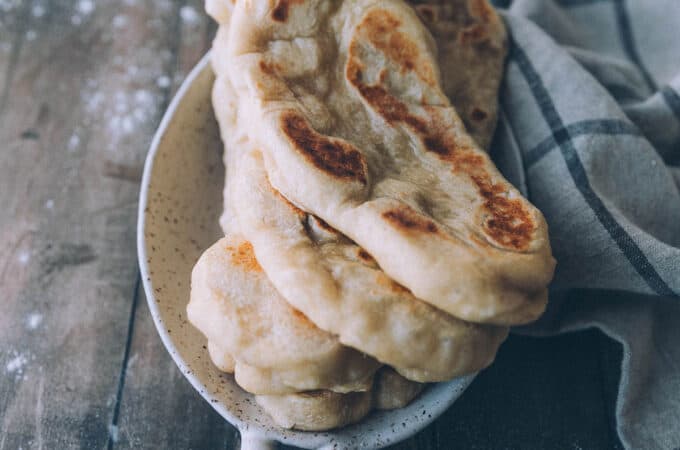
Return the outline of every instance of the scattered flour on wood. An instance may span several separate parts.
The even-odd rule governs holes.
[[[14,350],[10,352],[10,358],[7,362],[5,366],[5,373],[9,375],[13,375],[16,380],[27,378],[23,374],[27,364],[36,358],[28,353],[21,353]]]
[[[84,15],[88,15],[92,13],[95,9],[95,5],[93,1],[89,0],[80,0],[77,5],[77,11],[80,13]]]
[[[27,265],[30,260],[30,252],[27,250],[23,250],[19,252],[17,257],[18,261],[21,265]]]
[[[182,24],[187,27],[200,26],[205,16],[195,7],[185,5],[177,10],[174,2],[167,0],[156,0],[149,5],[154,12],[144,25],[146,38],[137,45],[129,45],[119,38],[133,23],[138,26],[131,12],[122,10],[113,16],[105,34],[114,44],[115,49],[105,68],[105,76],[101,73],[96,73],[86,81],[81,91],[81,102],[86,113],[84,124],[94,126],[108,135],[103,144],[108,151],[117,152],[128,147],[141,130],[148,134],[157,124],[167,91],[175,84],[175,75],[184,78],[184,74],[177,74],[174,56],[171,50],[171,41],[161,38],[178,13]],[[95,13],[96,0],[75,0],[74,14],[84,18],[86,12]],[[74,151],[81,146],[82,135],[74,132],[67,145],[69,150]],[[122,0],[123,6],[148,5],[140,0]]]
[[[112,24],[114,28],[119,29],[124,27],[128,24],[128,20],[127,16],[119,14],[114,17],[112,21]]]
[[[38,328],[42,322],[43,320],[43,315],[39,313],[35,312],[32,313],[27,316],[26,321],[26,325],[29,330],[34,330]]]
[[[72,25],[77,26],[83,23],[83,21],[93,13],[95,9],[95,3],[91,0],[79,0],[76,5],[75,12],[71,17],[71,21]]]
[[[21,373],[24,367],[28,361],[25,355],[21,354],[18,354],[6,364],[6,372],[9,373],[16,373],[14,372]]]
[[[156,80],[156,82],[157,86],[162,89],[168,88],[171,84],[171,80],[169,76],[164,75],[160,77]]]
[[[67,145],[67,149],[70,153],[71,152],[75,151],[78,147],[80,143],[80,138],[76,132],[74,132],[70,137]]]
[[[182,21],[186,24],[193,25],[199,23],[201,19],[201,17],[197,11],[192,7],[187,5],[180,8],[180,17]]]
[[[110,424],[108,428],[108,429],[111,439],[114,443],[118,442],[119,438],[119,427],[116,425]]]
[[[20,5],[21,5],[21,0],[0,0],[0,11],[6,12],[10,12],[11,11]]]
[[[36,2],[32,5],[31,12],[32,16],[36,18],[40,18],[44,16],[46,12],[44,5]]]

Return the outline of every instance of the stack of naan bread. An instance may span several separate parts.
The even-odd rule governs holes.
[[[503,23],[485,0],[442,0],[410,5],[400,0],[207,0],[207,10],[221,25],[213,45],[212,62],[216,76],[212,100],[225,146],[226,181],[222,225],[225,235],[202,255],[193,271],[188,318],[207,338],[211,359],[222,371],[233,372],[239,385],[252,394],[279,426],[308,430],[327,429],[358,421],[373,408],[388,409],[404,406],[420,392],[424,383],[441,381],[480,370],[491,363],[510,326],[532,322],[543,312],[554,267],[545,222],[540,212],[503,178],[485,152],[496,124],[497,97],[507,45]]]

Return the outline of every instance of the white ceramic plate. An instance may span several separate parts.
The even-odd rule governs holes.
[[[445,411],[472,381],[473,375],[430,386],[406,408],[386,412],[375,412],[358,424],[329,432],[304,432],[284,430],[275,426],[250,395],[241,390],[230,375],[223,374],[211,364],[206,348],[204,337],[188,323],[185,312],[189,296],[191,269],[201,253],[221,236],[218,220],[222,207],[222,188],[224,184],[224,171],[221,159],[221,144],[211,105],[210,94],[214,77],[207,54],[188,76],[167,110],[152,143],[146,162],[140,195],[138,233],[138,257],[148,304],[160,337],[181,371],[201,395],[227,420],[241,431],[243,448],[268,448],[276,441],[305,448],[343,449],[348,448],[380,448],[400,441],[422,429]]]

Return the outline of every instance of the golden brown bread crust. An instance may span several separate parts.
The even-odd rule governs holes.
[[[355,350],[341,345],[337,338],[321,330],[302,312],[290,306],[270,284],[254,254],[252,244],[235,234],[230,234],[206,250],[195,266],[192,274],[191,297],[187,309],[189,321],[208,338],[210,357],[221,370],[235,373],[237,382],[248,391],[257,394],[288,394],[302,390],[326,389],[342,392],[368,389],[372,382],[372,376],[379,366],[378,362]]]
[[[420,79],[431,85],[436,83],[429,63],[418,61],[418,48],[399,29],[400,21],[388,10],[372,9],[357,27],[357,38],[350,47],[345,76],[370,106],[391,125],[402,123],[420,137],[423,147],[451,165],[453,171],[465,173],[475,184],[480,194],[484,198],[483,209],[475,213],[485,217],[483,228],[494,243],[505,248],[524,252],[532,240],[537,225],[527,210],[526,201],[519,198],[507,199],[507,182],[493,181],[487,169],[491,163],[478,150],[460,142],[455,129],[450,129],[450,121],[440,117],[436,108],[423,108],[426,115],[420,116],[411,112],[408,105],[389,93],[389,86],[383,86],[380,78],[373,85],[367,85],[362,78],[360,48],[363,38],[382,51],[403,70],[416,70]],[[392,223],[403,228],[431,233],[438,231],[436,225],[409,208],[403,207],[398,210],[383,212],[383,216]],[[483,2],[475,1],[471,10],[488,22],[494,13]],[[463,41],[471,39],[468,35],[474,29],[479,36],[474,40],[479,42],[486,31],[480,24],[467,26],[461,32]],[[483,110],[475,109],[471,117],[488,116]],[[426,11],[433,15],[431,5]],[[421,5],[421,12],[426,5]]]
[[[434,222],[407,205],[400,205],[399,207],[383,212],[382,215],[386,220],[394,226],[404,231],[412,232],[431,233],[437,233],[439,230]]]
[[[288,18],[288,14],[290,6],[297,4],[302,3],[302,0],[277,0],[276,6],[273,9],[271,15],[272,19],[278,22],[285,22]]]
[[[319,133],[312,129],[307,120],[301,115],[292,111],[281,115],[280,122],[283,132],[289,139],[294,148],[306,157],[316,167],[337,178],[357,181],[363,184],[367,182],[366,162],[357,148],[345,141],[332,139]]]
[[[497,102],[489,100],[496,98],[501,80],[508,47],[504,24],[492,6],[485,0],[410,0],[420,17],[437,42],[439,63],[443,90],[457,109],[468,131],[482,148],[488,149],[496,125],[498,109]]]

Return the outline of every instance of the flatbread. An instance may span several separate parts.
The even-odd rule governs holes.
[[[256,396],[256,400],[278,425],[285,428],[292,428],[302,430],[317,431],[340,427],[359,421],[372,409],[387,410],[402,408],[410,403],[424,388],[423,384],[405,379],[392,369],[384,366],[376,375],[375,386],[372,393],[366,392],[343,394],[334,393],[329,391],[315,391],[283,396]]]
[[[537,318],[544,309],[554,266],[543,215],[506,181],[468,134],[440,87],[433,40],[410,8],[401,1],[375,1],[333,2],[322,0],[302,0],[294,2],[236,2],[225,49],[221,50],[229,65],[215,70],[232,83],[238,98],[239,125],[262,153],[268,178],[273,187],[296,206],[320,218],[364,248],[390,277],[427,302],[464,320],[504,325],[527,323]],[[273,241],[259,235],[263,230],[243,227],[271,281],[285,298],[325,329],[323,321],[300,306],[295,300],[333,296],[333,282],[302,283],[311,278],[319,258],[310,257],[309,248],[295,244],[284,254],[264,247]],[[252,203],[237,199],[237,211],[252,209]],[[258,221],[270,211],[260,210]]]
[[[508,48],[506,31],[502,21],[492,6],[485,0],[431,0],[427,1],[411,1],[424,24],[435,39],[437,50],[437,60],[440,69],[442,88],[456,110],[470,135],[482,149],[488,150],[497,123],[498,107],[498,92],[504,70],[504,63]]]
[[[377,361],[341,344],[336,337],[319,329],[301,313],[293,308],[284,300],[267,280],[255,258],[250,244],[237,236],[230,236],[222,239],[205,251],[195,266],[192,275],[191,299],[187,307],[189,321],[208,338],[210,357],[220,369],[235,372],[236,380],[245,390],[257,394],[284,394],[310,390],[327,389],[339,392],[366,391],[371,387],[373,375],[380,365]]]
[[[485,0],[409,0],[408,3],[414,7],[423,23],[434,37],[437,49],[437,59],[440,69],[443,90],[455,107],[471,137],[484,149],[488,150],[497,121],[498,105],[497,97],[504,70],[504,63],[507,53],[507,34],[503,23],[493,7]],[[234,5],[231,0],[206,0],[206,11],[219,25],[228,25]]]
[[[470,324],[455,318],[415,298],[407,289],[391,280],[365,251],[320,220],[303,212],[288,202],[270,186],[260,153],[237,124],[240,115],[233,105],[234,92],[229,88],[229,81],[218,74],[213,90],[213,99],[225,146],[226,167],[225,210],[221,223],[226,231],[238,228],[251,239],[258,261],[266,260],[272,265],[269,270],[265,267],[268,278],[279,282],[277,288],[291,305],[305,314],[318,327],[337,336],[341,343],[357,349],[394,368],[405,377],[418,382],[441,381],[482,369],[492,362],[497,349],[507,335],[507,328]],[[296,290],[305,294],[301,297],[286,295]]]
[[[415,390],[420,384],[405,380],[396,373],[381,370],[375,378],[375,393],[369,390],[365,391],[343,394],[327,390],[316,390],[305,392],[276,395],[255,395],[255,399],[272,418],[277,425],[286,428],[320,431],[343,426],[361,420],[374,407],[378,409],[390,409],[406,405],[420,392]],[[208,347],[212,361],[222,370],[228,373],[234,373],[234,368],[238,365],[228,353],[209,342]],[[259,369],[248,367],[251,373],[245,373],[249,384],[259,379],[263,383],[270,382],[266,374],[260,373]],[[241,364],[238,373],[243,373],[243,364]],[[241,385],[247,391],[252,392],[249,388]]]
[[[373,392],[363,392],[340,394],[328,391],[315,391],[283,396],[256,396],[256,400],[280,427],[313,431],[317,431],[340,427],[359,421],[372,409],[387,410],[401,408],[409,404],[424,388],[423,384],[405,379],[392,369],[384,366],[376,375]]]
[[[309,431],[320,431],[340,427],[357,422],[367,415],[372,405],[371,392],[358,392],[347,394],[340,394],[328,391],[314,391],[297,394],[280,396],[256,396],[257,403],[271,416],[275,423],[281,427]]]
[[[380,410],[388,410],[401,408],[407,405],[422,391],[425,386],[424,384],[412,381],[405,378],[388,366],[383,366],[376,375],[373,392],[373,408]]]

